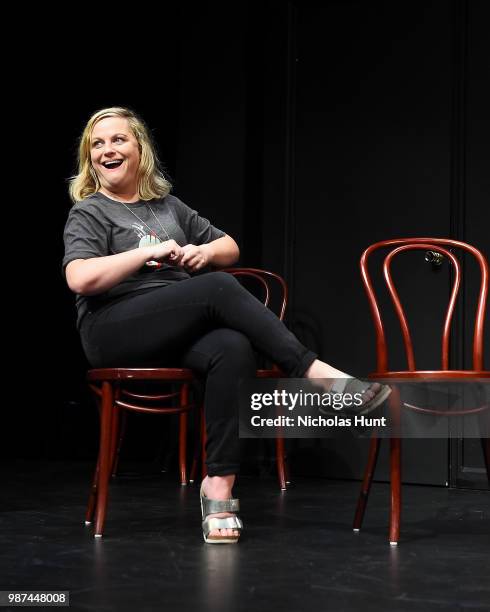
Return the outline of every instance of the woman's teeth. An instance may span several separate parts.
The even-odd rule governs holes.
[[[104,167],[109,169],[113,169],[118,167],[122,164],[123,160],[115,160],[113,161],[103,162]]]

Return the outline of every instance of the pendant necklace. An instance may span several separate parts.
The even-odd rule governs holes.
[[[141,224],[146,227],[149,232],[150,237],[156,237],[161,242],[165,241],[153,230],[149,227],[147,223],[140,218],[133,210],[122,201],[118,200],[130,213],[136,217]],[[167,240],[171,240],[171,239],[167,231],[160,221],[155,213],[149,204],[146,204],[147,208],[148,208],[166,236]],[[145,263],[145,265],[152,268],[161,268],[163,263],[151,260]]]
[[[151,235],[156,236],[161,242],[165,241],[153,230],[149,227],[147,223],[140,218],[132,209],[123,202],[119,201],[126,209],[140,221],[140,223],[146,227]],[[166,241],[171,239],[167,231],[160,221],[159,219],[149,204],[145,204],[166,236]]]

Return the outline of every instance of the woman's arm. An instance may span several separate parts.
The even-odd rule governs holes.
[[[239,259],[239,248],[234,239],[227,235],[222,237],[208,243],[196,246],[197,245],[188,244],[182,248],[183,255],[180,261],[180,265],[182,265],[187,269],[194,272],[208,265],[212,265],[218,267],[226,267],[234,264]]]
[[[178,264],[183,256],[183,250],[173,239],[159,244],[135,249],[114,255],[73,260],[66,267],[66,278],[69,288],[75,293],[83,295],[94,295],[105,292],[120,283],[126,278],[139,270],[149,260],[161,261],[168,260],[173,264]]]

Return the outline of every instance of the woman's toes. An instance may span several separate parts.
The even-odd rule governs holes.
[[[378,383],[373,383],[363,394],[366,400],[368,401],[375,397],[380,390],[382,386]]]
[[[239,533],[237,530],[230,528],[223,528],[221,529],[215,529],[209,532],[209,536],[233,537],[239,537]],[[229,516],[233,516],[232,514],[222,513],[213,514],[209,517],[224,518]]]
[[[221,529],[223,530],[219,530],[219,532],[217,535],[225,536],[226,537],[231,537],[235,535],[235,534],[234,530],[230,529]]]

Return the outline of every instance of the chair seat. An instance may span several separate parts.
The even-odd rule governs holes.
[[[103,368],[99,369],[93,369],[88,371],[87,376],[87,381],[102,381],[125,380],[177,380],[190,381],[196,378],[191,369],[182,368]]]
[[[421,370],[409,371],[401,371],[377,372],[369,374],[368,379],[397,379],[397,378],[434,380],[467,379],[490,378],[490,371],[480,370],[448,370],[442,371],[434,370],[425,371]]]
[[[256,373],[256,377],[259,378],[285,378],[285,376],[282,372],[275,368],[270,368],[272,369],[258,369]]]

